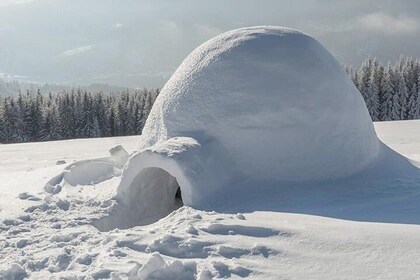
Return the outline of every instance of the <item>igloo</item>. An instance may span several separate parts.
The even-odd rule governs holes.
[[[154,105],[142,133],[139,151],[130,158],[124,169],[118,195],[120,202],[143,216],[138,223],[146,223],[178,206],[181,195],[183,204],[198,207],[205,205],[215,196],[224,197],[238,189],[244,194],[244,186],[259,186],[273,182],[309,182],[330,180],[348,177],[365,169],[374,163],[379,154],[380,144],[362,97],[341,66],[317,40],[301,32],[283,27],[261,26],[233,30],[217,36],[198,47],[185,59],[163,88]],[[282,184],[272,184],[273,188]]]

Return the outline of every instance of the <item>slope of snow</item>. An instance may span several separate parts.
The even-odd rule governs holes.
[[[411,121],[400,121],[380,122],[374,123],[377,133],[381,140],[385,142],[388,146],[412,160],[416,165],[420,165],[420,134],[416,126],[420,127],[420,120],[413,120]]]
[[[114,196],[119,179],[115,178],[93,185],[73,186],[66,185],[59,194],[51,195],[42,190],[48,180],[63,170],[63,165],[55,166],[64,151],[68,162],[97,157],[105,157],[112,146],[122,144],[130,153],[138,143],[139,137],[120,137],[113,139],[87,139],[39,143],[34,150],[34,144],[0,145],[0,162],[8,161],[9,173],[2,171],[0,185],[0,204],[3,210],[0,225],[0,279],[110,279],[235,279],[245,277],[252,279],[418,279],[420,275],[420,221],[412,219],[420,214],[419,180],[387,182],[394,188],[375,188],[372,194],[367,191],[355,197],[362,188],[353,191],[339,189],[335,195],[318,190],[308,190],[300,196],[286,193],[293,201],[287,207],[302,210],[299,214],[288,213],[286,208],[280,212],[267,205],[267,211],[262,208],[238,213],[234,210],[221,212],[203,211],[184,206],[158,222],[148,225],[102,232],[92,225],[100,218],[106,216],[115,206]],[[420,121],[406,121],[375,124],[377,135],[385,143],[408,156],[420,154]],[[324,202],[317,210],[333,209],[340,219],[315,216],[315,205],[311,203]],[[37,156],[48,164],[44,167],[38,165],[36,169],[28,171],[22,165],[26,158],[32,158],[35,163]],[[361,217],[363,213],[366,219],[363,223],[344,219],[346,214]],[[382,211],[382,218],[389,218],[386,224],[375,218],[375,210],[377,218]],[[10,158],[10,150],[18,151]],[[276,208],[282,208],[283,199]],[[411,214],[411,221],[406,221]]]

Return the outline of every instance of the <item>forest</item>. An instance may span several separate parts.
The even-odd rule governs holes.
[[[401,120],[420,119],[420,59],[402,58],[392,65],[389,61],[386,66],[382,65],[375,59],[367,59],[357,70],[346,66],[346,71],[355,85],[361,93],[373,121],[384,121]]]
[[[160,90],[151,90],[145,89],[131,92],[127,91],[106,94],[101,92],[95,93],[79,90],[74,90],[53,94],[44,95],[38,90],[36,94],[32,94],[28,91],[24,94],[20,94],[16,97],[0,97],[0,143],[13,143],[56,140],[80,138],[87,138],[117,136],[140,134],[152,106]]]
[[[28,90],[24,93],[19,93],[13,96],[0,96],[0,143],[13,143],[83,138],[135,135],[140,134],[153,104],[159,93],[159,89],[127,90],[108,93],[90,91],[78,89],[63,90],[57,93],[45,93],[38,89],[35,93]],[[382,121],[420,119],[420,59],[401,57],[396,63],[383,65],[375,59],[366,59],[359,68],[346,67],[347,73],[361,93],[373,121]]]

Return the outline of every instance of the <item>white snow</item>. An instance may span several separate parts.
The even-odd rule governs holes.
[[[405,121],[379,122],[375,123],[375,127],[382,141],[395,150],[407,157],[415,164],[420,166],[420,135],[416,126],[420,126],[420,120],[414,120],[409,122]]]
[[[50,180],[45,187],[46,191],[54,194],[59,192],[64,184],[67,184],[73,186],[95,184],[109,179],[121,175],[121,171],[130,156],[121,145],[119,145],[110,149],[110,156],[101,158],[77,161],[67,166],[64,171]]]
[[[361,95],[338,63],[323,46],[310,36],[297,31],[278,27],[263,26],[233,30],[218,36],[201,45],[188,56],[161,91],[146,122],[140,141],[140,150],[130,157],[123,171],[117,199],[119,205],[115,208],[110,220],[100,222],[102,229],[147,224],[165,216],[179,206],[170,197],[179,186],[183,204],[200,209],[224,209],[226,205],[240,207],[252,199],[254,207],[273,207],[281,201],[284,208],[294,212],[307,208],[314,213],[336,217],[345,215],[337,209],[323,209],[323,204],[330,200],[339,199],[333,195],[324,196],[322,201],[310,200],[295,211],[294,201],[305,192],[327,193],[332,189],[352,189],[356,192],[347,194],[357,199],[363,193],[380,193],[389,187],[388,180],[406,180],[419,173],[407,160],[391,150],[379,141]],[[355,215],[352,209],[345,218],[365,219],[361,213]],[[378,186],[372,185],[372,180],[383,180],[386,175],[387,181]],[[162,184],[161,178],[175,178],[176,182]],[[161,203],[163,194],[166,207],[152,207]],[[367,212],[370,201],[362,208]],[[144,209],[153,209],[153,215]],[[410,220],[414,219],[415,213],[411,213]],[[160,195],[153,194],[159,188]]]
[[[164,170],[157,168],[152,167],[148,168],[144,168],[133,182],[139,187],[133,189],[126,197],[128,200],[126,204],[118,206],[110,216],[95,222],[95,226],[102,230],[109,230],[115,228],[127,228],[139,225],[149,224],[155,222],[183,205],[181,198],[177,198],[176,194],[179,188],[176,178],[172,176]]]
[[[184,264],[180,261],[176,260],[169,264],[166,263],[160,255],[159,253],[153,253],[147,262],[138,270],[137,277],[140,279],[151,279],[174,280],[182,280],[195,279],[196,273],[196,266],[195,262],[191,262]]]
[[[156,168],[176,178],[181,190],[184,205],[213,210],[216,204],[236,202],[237,193],[254,195],[255,186],[264,189],[263,193],[277,192],[287,182],[312,182],[325,181],[349,176],[375,166],[380,156],[387,152],[381,152],[382,145],[378,140],[367,110],[360,94],[336,60],[315,39],[298,31],[277,27],[264,26],[233,30],[218,36],[201,45],[188,56],[163,88],[154,105],[142,133],[139,152],[131,157],[123,172],[122,181],[118,189],[118,200],[121,206],[135,212],[133,205],[141,204],[141,211],[134,214],[140,217],[146,204],[159,203],[137,188],[146,188],[152,184],[139,184],[149,179],[148,168]],[[156,218],[165,217],[169,212],[156,213]],[[145,224],[146,220],[137,219],[139,224]]]
[[[305,190],[305,195],[295,196],[286,193],[286,198],[278,201],[277,209],[281,209],[289,198],[295,210],[303,210],[298,214],[288,213],[286,206],[281,212],[270,206],[252,212],[252,205],[246,205],[249,209],[214,212],[201,211],[184,206],[165,218],[153,224],[121,230],[116,229],[108,232],[100,232],[92,225],[97,219],[107,215],[115,205],[113,198],[118,184],[118,177],[89,186],[64,186],[60,193],[53,195],[43,192],[43,186],[64,167],[54,164],[64,151],[68,161],[105,157],[108,149],[121,143],[130,152],[138,143],[139,137],[123,137],[114,139],[86,139],[40,143],[35,150],[33,144],[0,145],[1,151],[17,150],[14,156],[0,152],[0,162],[8,161],[8,169],[21,171],[1,173],[0,192],[0,204],[2,208],[0,226],[0,275],[5,279],[24,279],[26,274],[31,279],[73,279],[79,277],[89,279],[137,279],[143,275],[164,277],[169,274],[182,279],[193,275],[197,279],[214,279],[247,277],[254,279],[413,279],[420,277],[420,219],[407,221],[411,214],[418,217],[420,201],[419,181],[404,180],[392,182],[386,192],[362,193],[356,200],[354,195],[361,190],[336,190],[335,194],[318,190]],[[407,155],[420,155],[420,121],[405,121],[374,124],[378,135],[386,144]],[[356,214],[364,211],[363,205],[370,205],[363,222],[323,217],[317,215],[307,207],[310,200],[323,203],[323,209],[337,209],[336,213],[345,213],[349,208]],[[38,156],[49,165],[27,172],[21,169],[25,158],[31,157],[35,163]],[[374,211],[383,213],[383,217],[394,219],[392,223],[384,223],[375,218]],[[164,259],[159,265],[147,264],[154,254]],[[29,200],[33,196],[42,200]],[[328,195],[330,200],[320,199]]]
[[[188,56],[163,88],[153,108],[143,131],[141,148],[146,148],[174,137],[194,137],[205,149],[215,141],[232,160],[233,169],[253,178],[291,180],[296,181],[343,177],[363,169],[378,156],[379,145],[369,115],[360,94],[339,64],[320,43],[308,35],[290,29],[268,26],[237,29],[220,35],[200,46]]]
[[[57,160],[64,160],[69,164],[80,161],[96,158],[106,157],[107,151],[116,146],[123,144],[125,149],[130,153],[136,150],[140,136],[132,136],[130,137],[120,137],[93,139],[85,139],[69,140],[41,143],[33,143],[0,145],[0,187],[2,187],[0,193],[0,218],[4,218],[16,213],[16,209],[22,208],[33,204],[30,200],[42,199],[44,195],[44,188],[50,179],[63,172],[65,165],[56,165]],[[101,194],[94,191],[88,191],[88,195],[96,196]],[[23,196],[31,196],[31,199],[24,199]],[[22,196],[22,199],[17,200],[17,196]],[[95,189],[93,185],[89,190]],[[25,195],[20,195],[23,193],[28,193]]]

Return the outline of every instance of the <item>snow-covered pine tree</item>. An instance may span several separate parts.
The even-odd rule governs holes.
[[[385,121],[389,121],[392,120],[391,114],[392,112],[393,103],[393,99],[395,91],[395,87],[393,83],[392,71],[390,63],[388,63],[388,65],[384,70],[381,82],[382,101],[380,107],[380,119]]]
[[[10,113],[10,109],[9,98],[6,97],[3,101],[3,105],[2,107],[3,111],[2,115],[3,121],[3,142],[6,143],[13,143],[14,139],[13,135],[14,131],[14,127],[13,118],[11,118]]]
[[[41,93],[38,89],[36,96],[32,101],[30,105],[29,115],[28,119],[31,121],[27,121],[30,127],[30,131],[29,129],[31,141],[39,141],[42,134],[43,114],[42,109],[44,105],[43,100],[43,98]]]
[[[417,100],[416,105],[417,103],[414,117],[416,119],[420,119],[420,85],[417,92]],[[420,79],[419,80],[420,82]]]
[[[42,130],[41,139],[42,141],[46,141],[57,140],[61,138],[60,133],[60,128],[58,111],[55,105],[56,104],[51,103],[47,108],[46,106],[44,113],[43,126]]]
[[[70,94],[66,93],[62,93],[63,95],[59,99],[57,103],[58,105],[57,112],[58,110],[58,117],[60,118],[61,134],[60,136],[64,139],[67,139],[72,138],[75,133],[74,116],[74,112],[73,103],[72,105]]]
[[[82,121],[81,125],[81,129],[80,133],[82,138],[85,138],[98,137],[100,133],[99,130],[99,126],[95,128],[95,116],[92,99],[91,100],[91,95],[89,94],[85,91],[83,94],[83,101],[82,105],[83,107],[82,112],[83,118],[80,120]]]
[[[405,72],[404,74],[407,86],[408,94],[407,106],[406,115],[406,119],[411,119],[415,118],[417,107],[417,102],[418,74],[418,66],[413,59],[411,59],[406,62]]]
[[[20,118],[19,111],[18,107],[13,98],[7,98],[5,102],[4,113],[3,118],[4,125],[5,143],[17,143],[24,142],[23,132],[22,119]]]
[[[361,93],[364,100],[366,101],[369,87],[369,83],[371,76],[372,60],[370,59],[366,59],[368,60],[365,60],[361,67],[358,71],[358,83],[357,81],[358,88]]]
[[[33,109],[32,107],[33,105],[34,107],[32,98],[28,97],[29,93],[30,92],[27,92],[27,96],[25,106],[24,112],[21,113],[21,115],[23,119],[23,124],[25,128],[25,132],[27,136],[27,140],[30,141],[36,141],[36,139],[33,139],[33,129],[34,121],[32,118],[32,113]]]
[[[370,77],[369,77],[366,91],[366,95],[365,100],[368,110],[373,121],[380,121],[380,92],[379,83],[381,72],[380,74],[380,69],[375,59],[371,64]]]
[[[142,91],[144,92],[144,101],[142,111],[143,109],[143,120],[142,118],[143,128],[148,116],[150,112],[152,105],[153,105],[152,100],[151,92],[147,90]]]
[[[101,131],[99,125],[98,119],[95,115],[93,118],[93,126],[92,133],[90,137],[96,137],[94,138],[101,137]]]
[[[26,107],[27,102],[19,90],[18,97],[16,102],[18,113],[18,123],[22,139],[22,142],[25,142],[29,140],[29,130],[27,126],[26,127],[25,117],[27,108]]]
[[[416,119],[420,119],[420,59],[418,59],[416,60],[416,64],[417,88],[417,94],[415,110],[413,118]]]
[[[408,93],[406,84],[405,79],[403,74],[399,69],[396,73],[396,80],[397,78],[396,87],[396,93],[398,100],[399,106],[397,106],[394,102],[394,106],[398,107],[394,109],[398,111],[399,116],[398,120],[402,120],[406,119],[407,103],[408,97]]]
[[[110,136],[110,130],[109,121],[106,110],[105,103],[102,93],[98,93],[100,94],[95,95],[94,102],[96,123],[94,121],[94,126],[98,125],[99,133],[98,132],[98,137],[100,136],[104,137],[106,136]]]
[[[128,91],[122,93],[120,98],[118,101],[117,110],[117,114],[116,114],[118,121],[118,135],[122,136],[123,135],[128,135],[129,129],[129,119],[128,96]]]
[[[354,84],[359,91],[360,91],[360,88],[358,83],[359,81],[359,76],[358,71],[354,70],[353,73],[354,71],[353,79],[352,79]]]
[[[4,123],[4,100],[1,95],[0,98],[0,144],[4,143],[6,142],[5,138]]]
[[[112,105],[110,109],[109,119],[110,135],[112,136],[116,136],[118,132],[118,122],[116,121],[116,117],[115,110]]]
[[[417,109],[418,103],[417,104],[418,94],[416,88],[417,87],[411,87],[410,91],[409,89],[409,94],[407,106],[407,114],[406,119],[414,119],[416,116]]]
[[[84,100],[80,89],[78,89],[75,95],[76,95],[75,99],[74,108],[74,113],[75,133],[75,137],[79,138],[83,138],[85,137],[84,132],[85,134],[84,128],[85,130],[86,121],[85,117],[84,108],[87,106],[84,104]]]
[[[144,126],[144,110],[143,108],[145,100],[144,101],[144,96],[141,92],[137,92],[136,94],[137,98],[135,114],[136,114],[136,134],[141,134]]]
[[[127,124],[127,130],[126,134],[129,135],[134,135],[136,132],[136,117],[135,108],[136,108],[135,104],[135,100],[132,95],[129,95],[128,107]]]

